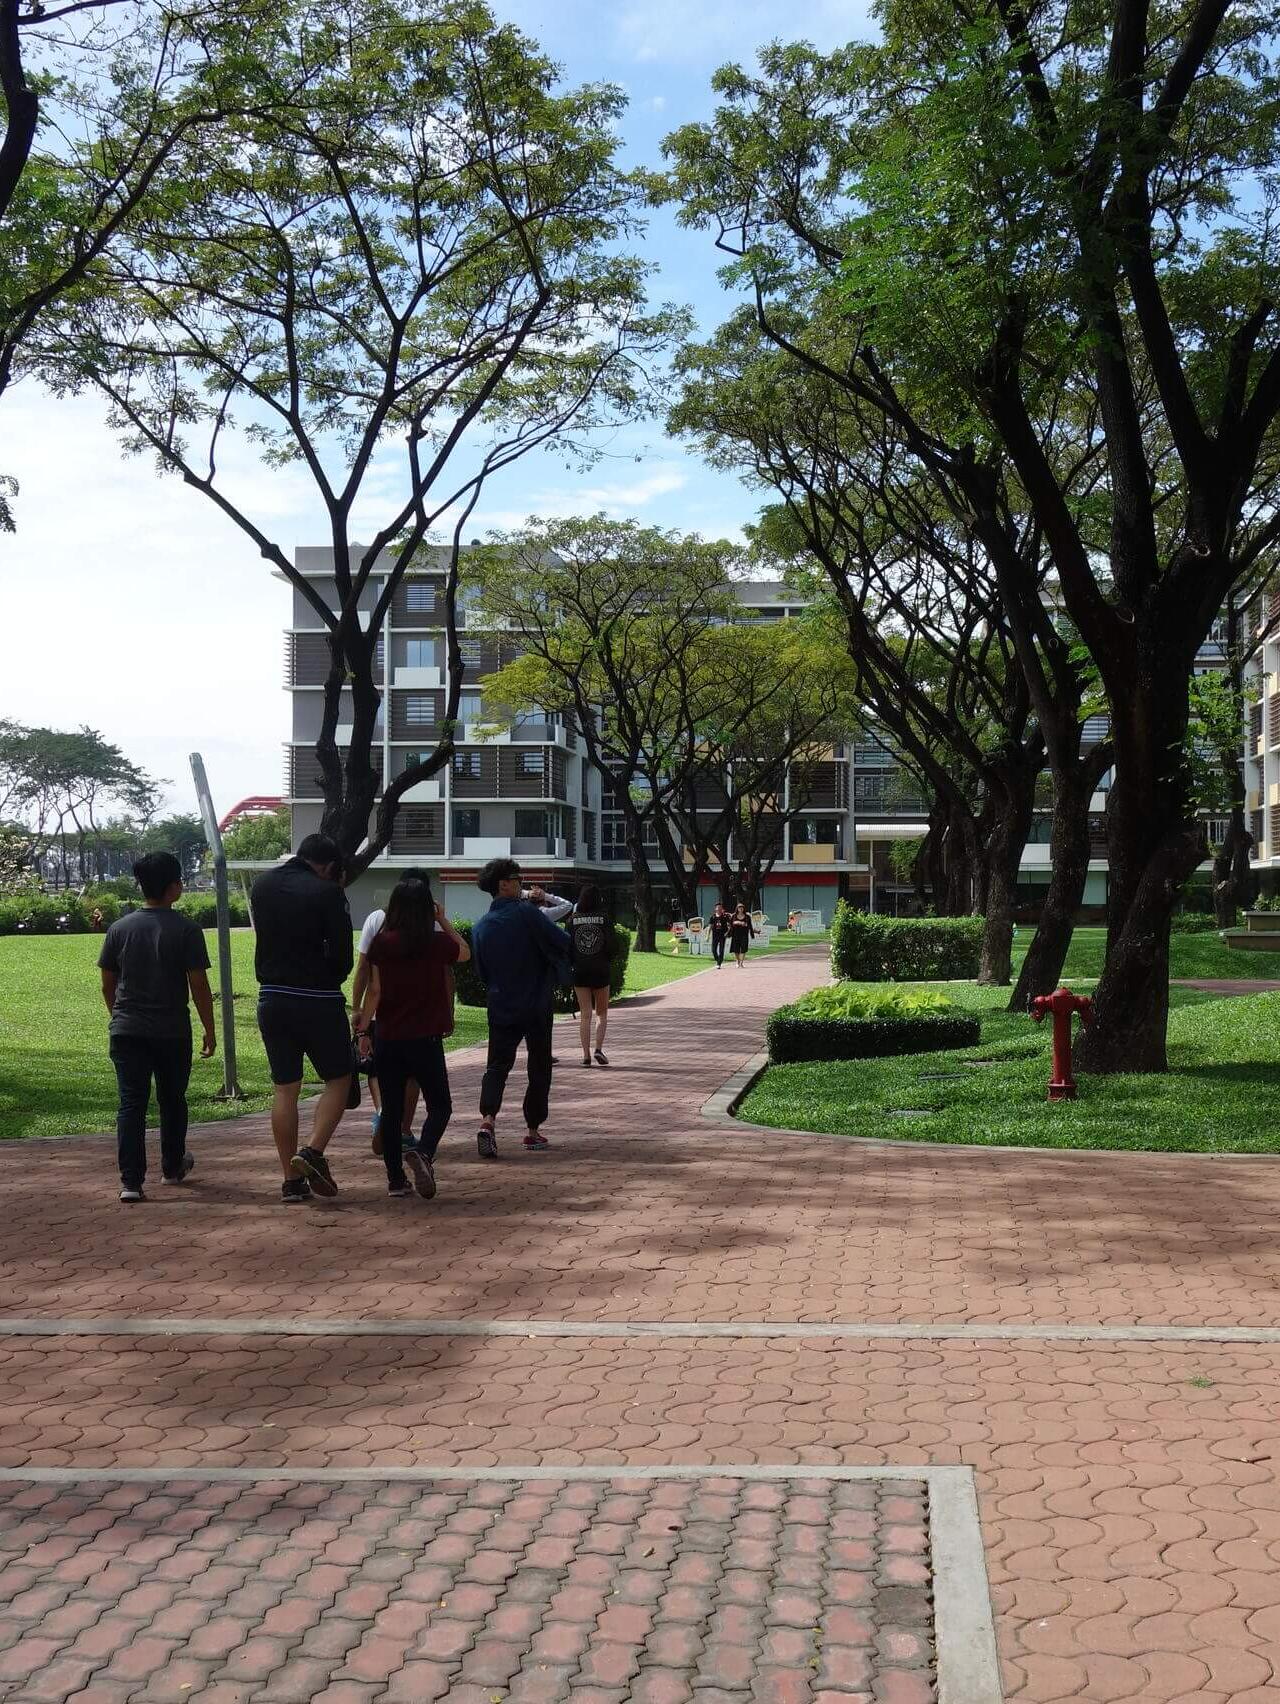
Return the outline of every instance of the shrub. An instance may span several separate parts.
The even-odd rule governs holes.
[[[867,1058],[930,1052],[975,1045],[981,1037],[979,1017],[968,1013],[921,1013],[912,1015],[853,1018],[810,1014],[791,1004],[774,1011],[765,1028],[769,1060],[774,1064],[841,1059]]]
[[[1214,933],[1217,928],[1216,920],[1211,916],[1199,913],[1181,912],[1171,918],[1171,933],[1177,935]]]
[[[615,923],[612,927],[612,949],[610,957],[610,994],[614,999],[621,993],[625,980],[631,945],[631,933]],[[466,964],[455,967],[456,997],[460,1004],[476,1007],[486,1006],[486,993],[473,959]],[[576,1013],[578,1009],[574,989],[556,987],[555,1006],[556,1011]],[[472,921],[466,920],[454,925],[470,946]]]
[[[1273,895],[1261,895],[1254,902],[1250,909],[1256,912],[1267,913],[1280,912],[1280,894]]]
[[[834,975],[842,980],[876,982],[974,978],[980,967],[983,921],[982,917],[901,919],[867,914],[842,901],[837,906],[831,932],[831,964]]]
[[[794,1003],[794,1010],[807,1017],[836,1018],[863,1020],[891,1017],[909,1017],[941,1014],[953,1010],[953,1002],[935,990],[908,988],[896,985],[869,988],[847,983],[839,983],[813,989]]]
[[[27,934],[83,933],[91,928],[87,911],[78,899],[72,896],[62,896],[35,892],[0,900],[0,935]]]
[[[186,893],[178,900],[175,909],[204,929],[215,928],[217,923],[216,895],[212,892]],[[246,926],[250,921],[248,908],[242,894],[230,890],[228,897],[231,926]]]

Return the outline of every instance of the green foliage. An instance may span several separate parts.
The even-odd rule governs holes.
[[[1251,910],[1268,914],[1280,912],[1280,893],[1269,895],[1261,895],[1254,901]]]
[[[610,957],[610,996],[615,999],[621,994],[625,982],[632,941],[631,932],[614,923],[612,927],[612,943]],[[466,964],[455,968],[456,997],[459,1004],[483,1008],[487,1003],[486,991],[472,959]],[[573,988],[556,987],[554,1010],[565,1013],[578,1011],[577,1001]],[[465,920],[454,925],[470,946],[473,923]]]
[[[291,848],[291,815],[288,807],[282,807],[270,814],[241,818],[223,835],[223,847],[228,860],[247,861],[274,861],[287,854]]]
[[[766,1041],[771,1064],[816,1060],[859,1059],[936,1051],[973,1045],[980,1038],[979,1018],[967,1013],[946,1014],[926,1012],[861,1016],[826,1015],[799,1003],[776,1010],[766,1024]]]
[[[187,892],[178,900],[175,909],[204,929],[216,928],[217,917],[216,897],[213,892]],[[232,927],[246,926],[250,921],[248,907],[242,895],[234,890],[230,890],[227,896]]]
[[[32,865],[37,844],[29,831],[18,825],[0,824],[0,895],[27,892],[39,886],[38,874]]]
[[[1217,928],[1216,920],[1212,915],[1194,912],[1181,912],[1173,916],[1170,926],[1172,935],[1208,934],[1216,932]]]
[[[0,935],[85,933],[91,927],[87,910],[79,900],[73,897],[33,892],[0,899]]]
[[[861,986],[847,981],[813,988],[791,1008],[805,1016],[858,1020],[943,1014],[953,1009],[954,1002],[939,991],[898,986]]]
[[[979,917],[916,919],[889,918],[861,912],[845,901],[837,906],[831,929],[831,969],[838,978],[856,981],[903,981],[968,978],[977,976],[980,962],[983,922]]]

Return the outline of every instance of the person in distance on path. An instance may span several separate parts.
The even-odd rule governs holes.
[[[593,1014],[596,1021],[594,1062],[605,1067],[610,1063],[603,1050],[608,1017],[610,990],[610,923],[605,913],[603,894],[596,884],[587,884],[582,890],[575,908],[565,925],[573,950],[573,981],[579,1009],[579,1027],[584,1067],[591,1067],[593,1060],[591,1043]]]
[[[256,933],[255,970],[259,985],[258,1020],[274,1084],[271,1123],[283,1174],[282,1198],[286,1205],[307,1200],[312,1192],[331,1198],[339,1193],[324,1152],[346,1108],[352,1067],[352,1045],[342,987],[353,962],[353,928],[342,884],[343,860],[338,844],[323,834],[305,836],[293,858],[258,877],[251,894]],[[299,1100],[305,1056],[325,1085],[314,1103],[310,1142],[298,1148]]]
[[[523,1109],[526,1128],[524,1147],[535,1151],[550,1146],[540,1129],[547,1116],[552,1073],[553,1004],[556,986],[570,974],[572,950],[567,936],[550,922],[540,906],[522,898],[520,865],[508,857],[489,860],[480,873],[477,885],[492,898],[490,908],[472,927],[472,945],[477,971],[487,990],[489,1033],[487,1067],[482,1081],[477,1146],[481,1159],[498,1159],[495,1126],[508,1077],[520,1042],[527,1044],[528,1080]]]
[[[120,1090],[117,1129],[121,1203],[142,1203],[146,1170],[145,1124],[153,1077],[159,1112],[163,1181],[179,1184],[195,1165],[186,1145],[188,1114],[186,1095],[192,1064],[192,1041],[187,992],[193,997],[203,1029],[201,1057],[208,1058],[216,1051],[213,1005],[207,974],[209,960],[202,930],[172,908],[183,891],[181,864],[171,852],[154,852],[139,858],[132,870],[144,898],[143,908],[119,919],[107,929],[98,960],[104,1000],[109,1014],[109,1050]]]
[[[412,1174],[412,1188],[426,1200],[436,1195],[433,1159],[453,1111],[443,1040],[453,1027],[449,967],[470,960],[470,950],[433,899],[430,883],[415,874],[401,879],[389,898],[384,925],[369,945],[370,985],[355,1024],[363,1054],[373,1046],[369,1033],[370,1018],[377,1012],[375,1067],[384,1092],[382,1143],[389,1195],[406,1196],[412,1189],[404,1167]],[[428,1111],[419,1144],[402,1140],[407,1084],[412,1080],[421,1086]]]
[[[720,901],[714,909],[709,920],[709,930],[712,948],[712,954],[717,968],[722,968],[730,932],[731,916],[724,904]]]
[[[744,903],[740,901],[736,905],[730,921],[730,945],[738,967],[743,969],[751,938],[756,934],[755,929]]]

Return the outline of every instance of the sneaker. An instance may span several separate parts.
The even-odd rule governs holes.
[[[380,1158],[383,1154],[383,1142],[381,1130],[381,1113],[375,1113],[372,1119],[371,1142],[372,1153]]]
[[[303,1203],[312,1199],[312,1192],[309,1185],[304,1177],[294,1177],[283,1181],[281,1193],[283,1204]]]
[[[550,1059],[551,1066],[557,1066],[560,1062],[559,1058],[553,1054]]]
[[[499,1156],[494,1128],[482,1124],[477,1134],[477,1144],[478,1154],[481,1159],[496,1160]]]
[[[408,1197],[414,1193],[413,1186],[405,1175],[398,1180],[389,1183],[387,1192],[390,1197]]]
[[[608,1066],[609,1062],[607,1057],[601,1049],[597,1048],[594,1055],[595,1061],[599,1066]]]
[[[146,1198],[141,1186],[126,1186],[121,1187],[119,1195],[120,1203],[134,1204],[144,1202]]]
[[[411,1147],[405,1150],[404,1158],[407,1169],[412,1176],[413,1186],[419,1196],[424,1199],[431,1199],[435,1196],[437,1189],[433,1166],[431,1161],[417,1149]]]
[[[292,1157],[291,1166],[296,1176],[304,1178],[309,1184],[314,1193],[329,1198],[336,1197],[339,1188],[333,1179],[324,1155],[308,1147],[303,1147]]]
[[[583,1067],[592,1067],[592,1058],[588,1055],[583,1057],[581,1062]]]
[[[194,1155],[189,1151],[185,1151],[183,1157],[179,1173],[174,1176],[164,1175],[163,1182],[170,1184],[176,1184],[182,1182],[190,1173],[194,1169],[195,1163]]]
[[[537,1133],[527,1133],[524,1139],[524,1147],[529,1150],[544,1150],[550,1148],[550,1142],[539,1132]]]

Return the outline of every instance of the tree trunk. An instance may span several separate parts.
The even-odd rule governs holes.
[[[1079,1069],[1091,1073],[1166,1071],[1170,920],[1181,889],[1205,853],[1204,832],[1191,815],[1182,756],[1187,722],[1187,671],[1164,659],[1172,685],[1158,700],[1153,670],[1113,722],[1116,777],[1106,814],[1109,876],[1107,955],[1094,1003],[1095,1021],[1083,1034],[1078,1050]]]
[[[1030,831],[1034,802],[1036,765],[1028,764],[1016,767],[1001,790],[994,794],[991,827],[982,839],[983,899],[984,928],[978,982],[984,986],[1005,986],[1012,980],[1013,917],[1021,860]]]
[[[642,824],[628,816],[626,824],[626,839],[632,870],[637,931],[636,951],[656,952],[656,906],[651,873],[643,842]]]
[[[1026,1011],[1032,997],[1052,992],[1060,982],[1085,888],[1091,847],[1089,809],[1092,787],[1091,777],[1085,776],[1065,781],[1056,779],[1051,832],[1051,875],[1036,932],[1024,960],[1008,1009],[1012,1012]]]
[[[1213,872],[1213,901],[1216,926],[1221,930],[1235,925],[1238,908],[1249,905],[1252,898],[1253,878],[1249,863],[1249,855],[1253,840],[1246,823],[1243,803],[1235,802],[1232,808],[1227,836],[1214,859]]]

